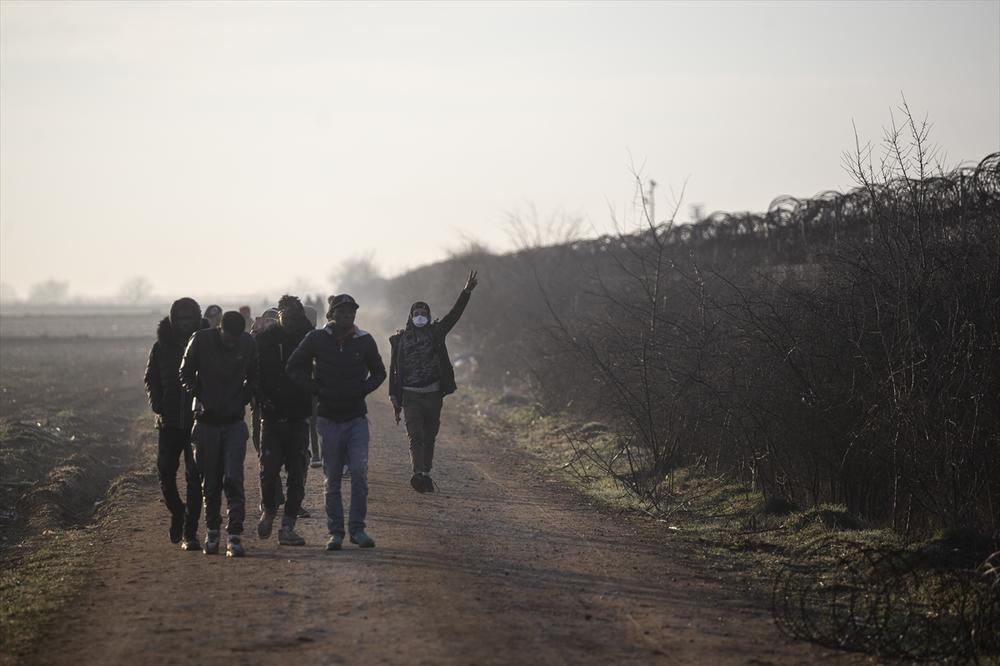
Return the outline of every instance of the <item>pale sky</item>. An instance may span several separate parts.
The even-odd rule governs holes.
[[[711,210],[762,210],[779,194],[805,195],[852,186],[840,156],[854,145],[852,120],[864,136],[877,141],[904,93],[912,109],[929,117],[949,166],[1000,150],[1000,2],[826,3],[469,3],[425,4],[25,2],[0,1],[0,279],[24,297],[32,284],[50,278],[70,281],[72,294],[112,295],[127,278],[143,275],[161,295],[277,292],[303,280],[326,292],[339,261],[368,252],[390,274],[440,259],[468,237],[505,250],[507,212],[535,207],[543,219],[558,211],[583,217],[589,234],[610,229],[609,206],[621,212],[632,202],[631,160],[659,183],[658,212],[667,210],[667,192],[688,183],[680,219],[686,219],[689,203]]]

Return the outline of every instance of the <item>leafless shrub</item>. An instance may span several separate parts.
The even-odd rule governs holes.
[[[669,510],[671,472],[680,465],[697,465],[802,505],[831,501],[870,521],[916,537],[939,527],[965,527],[996,536],[1000,531],[1000,264],[1000,155],[989,155],[977,165],[944,173],[928,140],[928,123],[915,121],[904,104],[904,122],[889,126],[880,149],[860,141],[847,161],[859,187],[847,193],[826,192],[809,199],[778,197],[765,213],[713,213],[690,225],[655,222],[641,181],[637,178],[638,223],[595,239],[535,247],[507,255],[472,255],[410,273],[387,290],[402,323],[408,303],[420,296],[444,313],[473,260],[485,284],[465,316],[455,353],[475,352],[483,382],[509,387],[517,376],[546,410],[568,410],[609,423],[617,436],[597,442],[574,434],[578,461],[612,476],[654,510]]]

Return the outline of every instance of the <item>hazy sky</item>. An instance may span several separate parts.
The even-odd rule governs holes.
[[[689,179],[681,219],[693,203],[710,210],[765,209],[774,196],[848,188],[840,154],[853,145],[852,118],[863,135],[877,140],[902,92],[916,112],[929,115],[951,166],[1000,149],[1000,2],[642,4],[612,3],[421,4],[26,2],[1,1],[0,10],[0,278],[24,297],[32,284],[48,278],[68,280],[74,294],[112,294],[127,277],[145,276],[160,294],[266,292],[272,295],[302,279],[328,291],[328,275],[345,259],[370,251],[389,274],[436,260],[470,237],[504,249],[506,213],[534,205],[543,219],[558,211],[583,217],[592,232],[609,229],[609,206],[624,211],[632,202],[631,159],[659,183],[658,212],[667,210],[667,192]]]

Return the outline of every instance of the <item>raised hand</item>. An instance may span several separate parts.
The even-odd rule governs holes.
[[[464,290],[470,292],[477,286],[478,282],[477,276],[478,272],[475,270],[471,270],[466,284]]]

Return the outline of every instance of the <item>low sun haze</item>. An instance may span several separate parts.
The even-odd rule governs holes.
[[[928,115],[947,167],[1000,150],[1000,2],[830,3],[222,3],[0,2],[0,277],[6,293],[26,297],[32,285],[50,279],[67,281],[74,295],[111,295],[128,279],[143,276],[160,295],[274,292],[295,285],[329,289],[329,275],[348,259],[369,253],[389,275],[440,259],[471,238],[500,251],[510,246],[506,231],[510,214],[579,216],[587,235],[609,230],[612,216],[630,208],[634,189],[630,165],[659,182],[658,218],[687,181],[680,221],[694,204],[704,210],[763,210],[774,196],[852,187],[840,155],[854,146],[854,130],[875,141],[904,96],[919,118]]]

